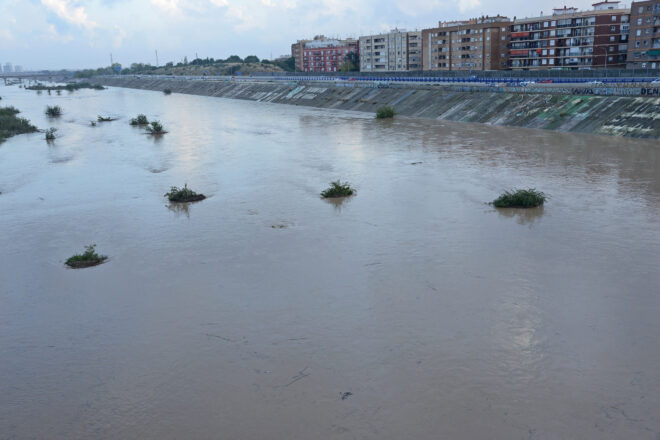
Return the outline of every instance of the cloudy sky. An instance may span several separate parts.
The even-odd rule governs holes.
[[[396,26],[408,29],[433,27],[439,20],[447,20],[499,13],[512,17],[533,16],[565,4],[558,0],[499,0],[188,0],[0,0],[0,63],[10,62],[34,69],[81,68],[109,65],[111,52],[115,61],[127,66],[133,62],[156,63],[154,50],[158,50],[160,63],[194,58],[196,53],[201,57],[225,58],[233,53],[242,56],[254,54],[262,58],[289,53],[291,41],[320,34],[345,37],[384,31]],[[583,9],[589,8],[591,1],[577,0],[571,4]]]

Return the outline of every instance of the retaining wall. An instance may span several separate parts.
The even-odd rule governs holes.
[[[601,96],[597,94],[543,93],[539,90],[528,92],[498,90],[494,91],[465,89],[448,86],[425,86],[403,85],[396,87],[381,87],[341,82],[251,82],[140,78],[120,77],[114,78],[102,77],[94,80],[103,85],[161,91],[168,88],[176,93],[180,93],[285,104],[368,112],[373,113],[382,105],[392,105],[398,114],[409,116],[522,127],[647,138],[660,138],[660,97],[644,96]]]

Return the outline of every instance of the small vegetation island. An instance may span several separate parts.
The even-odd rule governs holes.
[[[32,90],[41,91],[46,90],[50,93],[53,89],[54,90],[59,92],[63,90],[71,91],[72,92],[80,89],[84,89],[105,90],[105,87],[97,84],[91,84],[87,82],[78,82],[76,83],[71,83],[64,85],[48,85],[38,84],[31,86],[26,86],[25,89],[28,90]]]
[[[99,115],[97,117],[97,121],[100,122],[108,122],[117,120],[117,118],[110,117],[106,117]]]
[[[85,268],[95,266],[100,264],[107,260],[107,256],[97,254],[95,250],[96,244],[85,246],[85,252],[81,254],[77,254],[67,259],[65,263],[68,266],[76,269],[81,268]]]
[[[522,190],[507,191],[490,203],[497,208],[530,208],[542,206],[548,198],[544,193],[531,188],[530,189]]]
[[[55,131],[56,133],[57,129],[51,127],[45,131],[45,138],[48,142],[49,141],[55,140],[56,136],[55,135]]]
[[[47,106],[46,111],[45,109],[45,114],[50,117],[57,117],[61,116],[62,112],[62,110],[60,106],[56,105],[54,106]]]
[[[167,88],[163,90],[163,93],[166,95],[170,95],[172,92],[172,90],[168,88]]]
[[[140,114],[136,117],[131,119],[130,121],[130,125],[135,126],[144,126],[149,125],[149,122],[145,114]]]
[[[386,105],[377,109],[376,116],[377,119],[381,119],[392,118],[395,116],[395,111],[393,107]]]
[[[356,190],[352,188],[348,182],[342,182],[338,180],[330,183],[330,187],[320,193],[322,198],[335,198],[346,197],[351,196],[356,194]]]
[[[181,203],[194,202],[203,200],[207,197],[203,194],[199,194],[192,190],[187,187],[185,183],[183,188],[179,188],[175,186],[172,186],[169,192],[168,192],[163,196],[167,197],[170,202],[177,203]]]
[[[27,133],[36,132],[37,128],[30,123],[30,121],[24,118],[16,117],[20,112],[17,108],[11,107],[4,107],[0,108],[0,143],[12,136]]]
[[[159,121],[152,121],[146,128],[149,134],[154,135],[161,135],[167,133],[162,125]]]

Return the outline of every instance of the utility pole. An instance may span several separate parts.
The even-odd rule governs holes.
[[[113,62],[113,58],[112,53],[110,53],[111,67],[114,63]]]
[[[159,65],[158,56],[157,50],[155,50],[156,62],[156,67],[160,66]]]

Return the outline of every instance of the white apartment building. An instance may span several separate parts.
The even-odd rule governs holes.
[[[360,71],[369,72],[406,71],[422,69],[422,40],[421,31],[414,31],[410,32],[398,29],[394,29],[389,33],[359,37]]]

